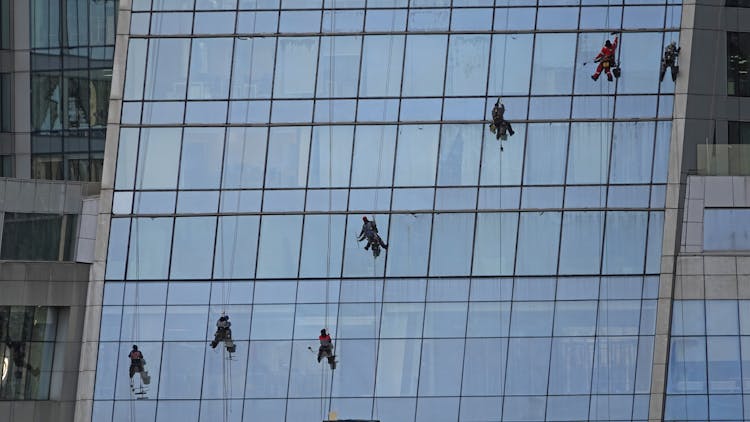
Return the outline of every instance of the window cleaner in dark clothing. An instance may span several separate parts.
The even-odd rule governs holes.
[[[608,81],[612,81],[613,80],[611,68],[615,68],[616,72],[615,76],[620,77],[616,66],[615,55],[618,43],[618,38],[616,35],[613,42],[606,40],[605,44],[598,55],[595,57],[594,62],[598,62],[598,66],[595,72],[591,77],[595,82],[598,79],[603,69],[606,72]]]
[[[680,47],[677,46],[675,41],[672,41],[666,48],[663,55],[661,63],[660,72],[660,82],[663,81],[667,68],[671,69],[672,80],[676,82],[677,75],[679,71],[678,59],[680,50]]]
[[[492,122],[490,125],[490,131],[495,134],[497,140],[507,140],[508,133],[512,137],[515,134],[510,123],[504,119],[505,105],[501,103],[499,98],[492,109]]]
[[[145,360],[142,353],[138,349],[137,345],[133,345],[131,350],[128,356],[131,362],[129,370],[129,374],[131,381],[131,388],[133,388],[133,384],[132,384],[135,373],[140,373],[143,384],[150,384],[150,377],[145,369]]]
[[[234,353],[236,350],[236,346],[233,342],[232,337],[231,326],[231,322],[229,322],[229,317],[223,314],[219,319],[216,324],[217,328],[214,339],[211,343],[211,348],[216,348],[219,343],[223,341],[225,344],[226,348],[229,353]]]
[[[375,221],[369,221],[367,217],[363,215],[363,225],[361,230],[358,236],[357,240],[360,241],[367,239],[367,243],[364,249],[367,250],[374,245],[381,247],[387,250],[388,246],[382,239],[379,235],[377,227]]]
[[[325,357],[333,371],[336,367],[335,355],[333,353],[333,347],[332,340],[330,336],[326,331],[326,329],[321,329],[319,338],[320,344],[317,356],[317,361],[319,362]]]

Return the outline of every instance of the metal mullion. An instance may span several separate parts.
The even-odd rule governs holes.
[[[164,124],[124,124],[118,125],[122,128],[137,127],[145,128],[154,127],[164,128],[173,127],[210,127],[212,128],[229,126],[234,127],[273,127],[326,126],[350,126],[354,124],[373,126],[384,125],[392,125],[397,124],[405,126],[413,126],[443,124],[483,124],[487,122],[483,120],[446,120],[442,121],[434,120],[421,120],[399,121],[390,120],[386,121],[373,121],[355,122],[351,121],[339,122],[299,122],[277,123],[268,123],[216,124],[204,123],[186,124],[182,123]],[[552,123],[569,123],[573,122],[594,123],[609,123],[614,121],[611,119],[578,119],[574,120],[568,119],[514,119],[516,123],[528,124],[541,123],[547,124]],[[619,123],[639,123],[671,121],[671,118],[657,118],[653,119],[631,118],[615,119]]]
[[[482,35],[505,34],[509,35],[530,34],[596,34],[606,30],[606,28],[602,29],[588,29],[584,30],[574,29],[534,29],[503,30],[499,31],[491,30],[432,30],[409,32],[408,30],[394,31],[346,31],[330,33],[331,36],[339,37],[359,35]],[[263,38],[274,37],[297,38],[321,36],[322,32],[302,32],[286,33],[267,32],[263,33],[212,34],[211,38],[245,38],[254,37]],[[205,38],[207,34],[138,34],[136,38]],[[650,33],[659,32],[660,28],[629,28],[627,33]],[[391,7],[386,10],[392,10]]]

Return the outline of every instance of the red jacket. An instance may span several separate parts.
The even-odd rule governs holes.
[[[618,37],[614,37],[614,42],[611,43],[611,47],[603,46],[599,54],[596,56],[595,61],[603,60],[609,58],[614,59],[615,54],[618,43]]]
[[[324,336],[322,335],[318,337],[321,344],[322,345],[331,343],[331,337],[328,335]]]

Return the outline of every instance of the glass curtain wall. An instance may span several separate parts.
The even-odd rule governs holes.
[[[238,0],[133,0],[124,87],[93,413],[93,420],[188,421],[230,420],[321,421],[333,410],[339,418],[390,421],[647,420],[674,86],[669,78],[659,84],[658,72],[663,46],[677,40],[682,6],[678,0],[513,0]],[[621,32],[618,54],[623,76],[613,82],[592,81],[593,60],[612,30]],[[135,401],[129,387],[127,355],[135,342],[144,353],[151,378],[147,400]],[[364,215],[375,221],[389,248],[376,259],[356,241]],[[230,315],[237,352],[231,361],[209,345],[221,314]],[[502,144],[488,131],[487,119],[499,96],[516,133]],[[314,358],[320,328],[331,332],[339,364],[334,373]]]
[[[33,0],[30,5],[31,13],[31,90],[32,178],[90,181],[100,181],[110,86],[112,76],[117,0]]]

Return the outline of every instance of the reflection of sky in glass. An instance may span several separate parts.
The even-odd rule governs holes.
[[[149,89],[129,96],[124,104],[138,104],[144,92],[156,101],[168,100],[177,91],[189,114],[165,126],[180,133],[179,142],[167,135],[164,166],[137,155],[153,155],[156,129],[144,129],[150,139],[124,129],[116,179],[118,210],[127,210],[130,190],[180,191],[175,211],[139,216],[135,225],[118,213],[112,223],[105,306],[107,319],[116,319],[124,298],[116,290],[138,278],[148,282],[169,279],[170,291],[154,298],[153,313],[203,315],[210,333],[223,300],[242,307],[241,362],[227,363],[240,390],[223,393],[214,386],[220,376],[178,376],[175,362],[160,367],[157,413],[174,411],[165,399],[199,403],[201,412],[217,405],[207,399],[236,398],[226,408],[233,420],[265,419],[299,421],[321,417],[320,397],[329,398],[339,417],[406,421],[457,420],[647,419],[661,240],[670,118],[656,114],[672,98],[673,84],[657,82],[661,46],[678,36],[663,29],[666,6],[556,1],[537,9],[535,1],[511,2],[514,8],[481,0],[368,0],[311,1],[241,0],[215,9],[238,10],[235,39],[212,36],[208,25],[173,36],[188,43],[171,62],[150,61],[156,41],[131,47],[146,63],[125,72],[128,94],[136,81]],[[623,79],[591,81],[592,61],[612,29],[627,28],[640,14],[661,16],[622,36]],[[220,355],[174,330],[181,326],[170,319],[164,351],[188,366],[220,367]],[[340,364],[334,375],[315,363],[316,332],[325,326],[333,333]],[[486,126],[490,110],[500,94],[516,133],[500,146]],[[374,219],[389,248],[376,259],[356,241],[364,214]],[[208,298],[186,285],[204,286],[227,279],[244,288],[242,296],[225,292],[208,310]],[[214,103],[226,114],[196,115],[197,102]],[[139,230],[150,224],[161,228],[150,247]],[[217,208],[204,192],[215,192],[223,187]],[[97,388],[107,392],[111,380],[97,379]],[[191,54],[184,70],[180,63],[182,50]],[[182,387],[161,385],[184,380]],[[137,16],[151,14],[139,6]],[[142,120],[128,126],[150,126]]]

